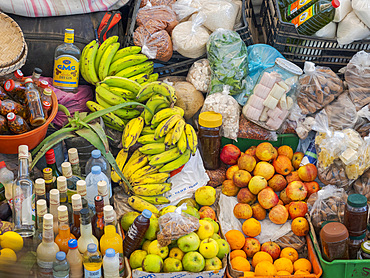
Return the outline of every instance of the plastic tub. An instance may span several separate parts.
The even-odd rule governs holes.
[[[57,113],[58,109],[58,101],[56,96],[54,92],[52,94],[52,100],[53,104],[52,111],[49,117],[45,123],[41,126],[23,134],[15,135],[0,135],[0,153],[7,154],[17,154],[19,145],[28,145],[29,149],[30,150],[34,148],[45,138],[48,127],[51,122],[55,117]]]

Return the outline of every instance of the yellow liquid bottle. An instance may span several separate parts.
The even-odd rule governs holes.
[[[59,230],[58,234],[55,239],[55,243],[59,246],[59,249],[67,254],[69,250],[68,245],[68,241],[71,239],[75,239],[74,235],[70,233],[70,228],[68,222],[68,211],[66,206],[62,205],[58,207]]]
[[[97,249],[97,245],[93,243],[89,243],[87,247],[87,251],[83,254],[84,278],[98,278],[102,277],[102,272],[101,270],[103,261],[102,257],[100,253]]]

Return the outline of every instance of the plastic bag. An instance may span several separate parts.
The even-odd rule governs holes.
[[[305,62],[304,67],[304,73],[299,79],[297,102],[302,111],[302,113],[306,115],[315,113],[330,103],[339,95],[343,92],[343,83],[340,79],[330,68],[322,67],[315,67],[315,64],[311,62]]]
[[[315,119],[313,117],[304,115],[302,112],[301,108],[299,107],[297,103],[295,103],[292,108],[290,112],[290,114],[288,118],[289,120],[296,124],[296,126],[295,130],[300,139],[304,140],[305,139],[306,139],[309,133],[312,129],[312,127],[315,123]]]
[[[331,22],[316,32],[314,35],[318,37],[324,38],[328,38],[332,39],[336,37],[337,29],[337,24],[333,22]]]
[[[270,131],[265,129],[246,119],[244,115],[241,115],[240,118],[239,123],[239,127],[238,138],[241,138],[259,140],[276,141],[278,140],[277,133],[274,131]],[[245,150],[241,149],[241,151],[245,151],[246,149]]]
[[[170,6],[176,2],[176,0],[142,0],[140,4],[140,8],[142,8],[146,6],[146,5],[155,6]]]
[[[333,21],[334,22],[340,22],[344,19],[346,15],[352,11],[352,5],[351,0],[339,0],[340,4],[340,6],[339,7],[335,9],[335,15]]]
[[[370,203],[370,170],[367,170],[361,177],[354,182],[353,187],[356,193],[363,195],[366,197],[367,197],[368,203],[369,205]]]
[[[338,188],[333,185],[327,185],[317,192],[312,194],[307,201],[308,208],[312,223],[317,233],[321,230],[323,222],[328,221],[334,221],[343,223],[344,219],[344,213],[347,197],[347,195],[343,188]]]
[[[352,0],[352,6],[354,11],[360,20],[367,25],[368,28],[370,28],[370,2],[367,0]]]
[[[224,85],[222,92],[218,92],[207,96],[203,105],[201,112],[212,111],[222,114],[222,120],[221,135],[225,137],[230,139],[237,140],[239,128],[240,106],[234,98],[229,95],[229,87]]]
[[[189,68],[188,74],[185,80],[191,83],[192,83],[195,88],[199,91],[206,93],[208,90],[211,80],[211,70],[209,62],[207,59],[201,59],[195,62],[194,62],[190,69]]]
[[[179,0],[172,4],[172,8],[176,14],[177,16],[178,21],[180,22],[188,20],[190,16],[194,13],[198,12],[200,10],[200,6],[199,2],[192,0]]]
[[[219,29],[212,33],[207,44],[207,55],[212,72],[212,76],[209,93],[211,94],[223,91],[223,85],[229,85],[230,87],[229,91],[231,95],[239,94],[243,92],[246,86],[245,78],[248,76],[248,54],[246,45],[240,37],[239,34],[233,31],[223,29]]]
[[[328,117],[328,122],[330,127],[336,130],[343,130],[347,128],[353,128],[357,120],[358,116],[355,105],[354,105],[346,92],[338,97],[338,99],[333,102],[329,105],[325,107],[325,111]]]
[[[238,230],[242,233],[242,225],[240,221],[234,216],[233,210],[235,206],[238,202],[236,197],[230,197],[223,194],[220,194],[220,198],[218,204],[218,218],[220,225],[222,228],[222,233],[225,234],[230,230]]]
[[[360,20],[356,15],[354,11],[352,11],[338,24],[337,35],[337,40],[340,45],[343,45],[351,43],[354,41],[362,40],[366,38],[370,35],[370,29],[362,22]]]
[[[357,114],[358,117],[356,122],[354,128],[360,135],[362,137],[368,136],[370,131],[370,113],[369,106],[366,106],[362,108]]]
[[[159,232],[157,235],[158,243],[162,246],[166,246],[170,244],[172,240],[176,240],[183,236],[188,234],[196,230],[200,227],[198,218],[195,217],[183,212],[187,209],[187,205],[185,203],[175,209],[175,212],[170,212],[163,215],[158,219],[159,227]]]

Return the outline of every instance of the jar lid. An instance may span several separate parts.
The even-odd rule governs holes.
[[[359,236],[349,236],[349,239],[354,240],[361,240],[365,238],[366,234],[365,232],[364,234],[363,234]]]
[[[291,73],[297,75],[302,75],[303,73],[302,69],[293,63],[285,59],[281,58],[276,58],[275,62],[278,66]]]
[[[204,126],[202,127],[213,128],[218,127],[222,125],[222,115],[218,113],[211,111],[207,112],[200,113],[199,118],[199,125]]]
[[[367,206],[367,198],[364,196],[360,194],[353,194],[349,195],[347,200],[347,204],[353,207],[362,207]]]
[[[361,249],[364,253],[369,254],[370,254],[370,242],[369,240],[364,242],[361,244]]]
[[[326,242],[338,242],[347,239],[349,235],[348,231],[345,225],[342,224],[338,222],[330,222],[332,223],[328,223],[321,229],[320,234],[321,239]]]

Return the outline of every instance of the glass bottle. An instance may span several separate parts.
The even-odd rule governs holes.
[[[43,175],[45,183],[46,191],[47,200],[49,201],[50,199],[49,194],[51,190],[55,188],[54,184],[53,177],[52,169],[48,167],[43,169]]]
[[[49,194],[50,200],[50,214],[52,214],[54,218],[54,225],[53,223],[54,230],[54,234],[57,235],[58,233],[58,208],[60,205],[60,197],[59,190],[57,189],[52,189]]]
[[[83,255],[84,275],[85,278],[102,277],[101,269],[102,265],[102,257],[100,253],[97,248],[96,244],[91,243],[87,245],[87,250]]]
[[[56,164],[55,156],[54,151],[55,150],[51,149],[47,151],[45,155],[47,166],[48,167],[52,169],[53,181],[54,183],[56,179],[56,178],[60,176],[62,176],[62,172],[61,174]]]
[[[51,112],[51,104],[47,101],[43,101],[42,104],[43,109],[45,117],[46,120],[49,116]]]
[[[108,248],[105,253],[103,260],[103,266],[104,274],[104,278],[115,278],[120,277],[119,268],[119,260],[118,255],[114,249],[110,248]]]
[[[83,259],[81,254],[78,250],[78,243],[76,239],[72,239],[68,241],[68,244],[69,250],[67,254],[67,261],[69,262],[70,268],[70,278],[82,278],[83,276]]]
[[[26,117],[25,108],[24,106],[19,103],[9,99],[4,99],[6,100],[0,100],[0,114],[4,116],[11,112],[24,118]]]
[[[106,181],[99,181],[98,184],[98,195],[103,196],[104,206],[110,205],[110,202],[108,194],[108,187]],[[113,209],[114,216],[115,222],[117,218],[116,213]]]
[[[35,231],[34,216],[35,218],[34,211],[35,205],[34,186],[32,181],[29,177],[28,170],[29,172],[28,157],[28,145],[20,145],[18,148],[18,152],[19,162],[18,177],[15,181],[13,187],[13,217],[14,231],[18,233],[23,237],[29,237],[34,235]]]
[[[40,86],[39,82],[40,83],[39,79],[40,79],[42,72],[42,70],[41,69],[36,67],[33,72],[31,78],[35,85],[39,87]]]
[[[49,86],[49,85],[48,81],[44,80],[42,80],[38,83],[40,84],[38,85],[41,97],[41,100],[43,100],[42,98],[44,90],[47,89],[51,90]]]
[[[35,237],[38,244],[42,241],[43,225],[43,218],[44,216],[47,212],[47,205],[46,200],[41,199],[39,200],[38,200],[36,204],[37,206],[37,228],[36,235]]]
[[[70,271],[70,267],[68,262],[66,259],[66,253],[63,251],[58,251],[56,255],[56,260],[54,260],[53,265],[53,277],[56,278],[68,278],[70,277],[69,273]]]
[[[97,195],[94,199],[95,203],[95,208],[96,212],[92,218],[91,221],[94,237],[95,236],[99,241],[100,239],[104,233],[104,215],[103,211],[104,203],[103,199],[101,196]]]
[[[10,79],[13,80],[22,81],[22,80],[24,76],[22,71],[21,70],[17,70],[13,72],[2,76],[0,76],[0,85],[3,86],[4,86],[5,82]]]
[[[72,92],[76,93],[78,91],[79,69],[79,61],[81,52],[79,48],[73,44],[74,40],[74,29],[68,29],[65,29],[65,33],[64,44],[59,45],[55,50],[54,61],[53,86],[67,92]]]
[[[101,154],[100,150],[94,150],[91,152],[91,156],[90,158],[87,162],[85,168],[85,172],[86,176],[92,171],[92,167],[95,166],[100,166],[102,172],[107,176],[108,180],[108,185],[110,194],[109,197],[113,196],[112,195],[111,186],[111,168],[109,163],[105,157],[101,155]]]
[[[150,224],[150,219],[152,215],[152,214],[149,210],[145,209],[144,209],[141,215],[138,216],[130,227],[128,231],[124,240],[123,251],[125,257],[129,258],[132,252],[133,252],[138,249]]]
[[[94,205],[94,199],[98,194],[98,187],[97,185],[99,181],[106,181],[108,184],[108,179],[106,176],[101,170],[100,166],[93,166],[92,169],[91,173],[89,173],[85,180],[86,182],[87,196],[88,204],[92,211],[95,211]]]
[[[0,135],[6,135],[10,133],[9,130],[7,120],[4,116],[0,115]]]
[[[77,240],[80,236],[80,212],[82,208],[81,196],[78,194],[74,194],[73,196],[72,194],[72,199],[73,217],[73,223],[71,227],[71,232],[75,237]]]
[[[361,244],[366,241],[366,233],[362,234],[364,235],[354,237],[350,236],[349,237],[348,246],[349,258],[350,260],[359,258],[358,257],[358,254],[361,248]]]
[[[12,190],[14,179],[14,173],[8,169],[7,169],[6,165],[4,161],[1,161],[0,164],[0,192],[2,192],[2,188],[4,188],[5,192],[5,197],[8,201],[12,200]],[[0,196],[0,201],[2,198],[0,194]]]
[[[46,101],[50,103],[51,105],[52,103],[52,99],[51,94],[52,96],[52,90],[48,87],[44,88],[44,89],[41,95],[41,99],[42,101]]]
[[[35,175],[34,170],[32,166],[32,162],[33,162],[31,153],[29,151],[28,153],[29,169],[29,175],[31,180],[35,180]]]
[[[77,181],[82,179],[72,174],[71,162],[63,162],[61,166],[62,166],[62,170],[63,176],[65,176],[67,180],[67,186],[69,190],[76,190],[76,185]]]
[[[42,199],[46,201],[47,200],[46,198],[45,181],[43,178],[39,178],[35,180],[35,186],[36,198],[36,202]]]
[[[58,234],[55,239],[55,241],[59,247],[61,251],[68,252],[68,241],[71,239],[75,239],[74,235],[70,233],[70,228],[68,218],[68,211],[66,206],[62,205],[61,204],[58,208],[58,225],[59,229],[58,230]]]
[[[53,262],[55,258],[57,252],[59,252],[59,246],[54,242],[53,223],[53,214],[45,214],[43,218],[43,233],[42,242],[38,246],[36,251],[39,276],[44,277],[53,277]]]
[[[83,208],[80,212],[81,217],[80,218],[81,224],[80,229],[81,235],[79,239],[78,240],[78,248],[80,252],[82,254],[86,252],[88,244],[93,243],[98,246],[98,241],[96,237],[92,234],[92,230],[91,221],[89,210]]]
[[[60,196],[60,203],[61,205],[65,205],[67,208],[69,220],[69,224],[72,224],[72,208],[71,203],[69,203],[67,191],[67,181],[66,177],[62,176],[59,176],[57,179],[57,189],[59,190]]]
[[[31,129],[25,120],[21,116],[17,115],[16,115],[12,112],[11,112],[7,114],[8,126],[10,131],[15,134],[21,134],[30,131]]]
[[[68,151],[69,162],[71,163],[72,170],[72,174],[77,176],[80,177],[81,177],[81,170],[79,160],[78,152],[76,148],[70,148]]]
[[[358,194],[352,194],[348,196],[347,203],[345,207],[344,216],[344,224],[348,230],[349,236],[353,237],[357,237],[362,235],[366,232],[367,228],[368,210],[367,199],[364,195]]]
[[[43,110],[39,92],[33,83],[32,81],[33,80],[29,78],[25,80],[25,85],[26,89],[25,94],[25,102],[28,108],[29,115],[28,119],[31,125],[32,126],[36,127],[41,125],[45,123],[45,116]]]
[[[82,206],[85,210],[86,209],[90,210],[88,204],[87,198],[86,197],[87,195],[86,184],[85,180],[80,180],[76,182],[77,189],[77,193],[81,196]]]
[[[10,79],[11,80],[7,80],[4,85],[4,88],[8,95],[15,101],[22,104],[22,105],[25,104],[25,95],[26,87],[24,82]]]

